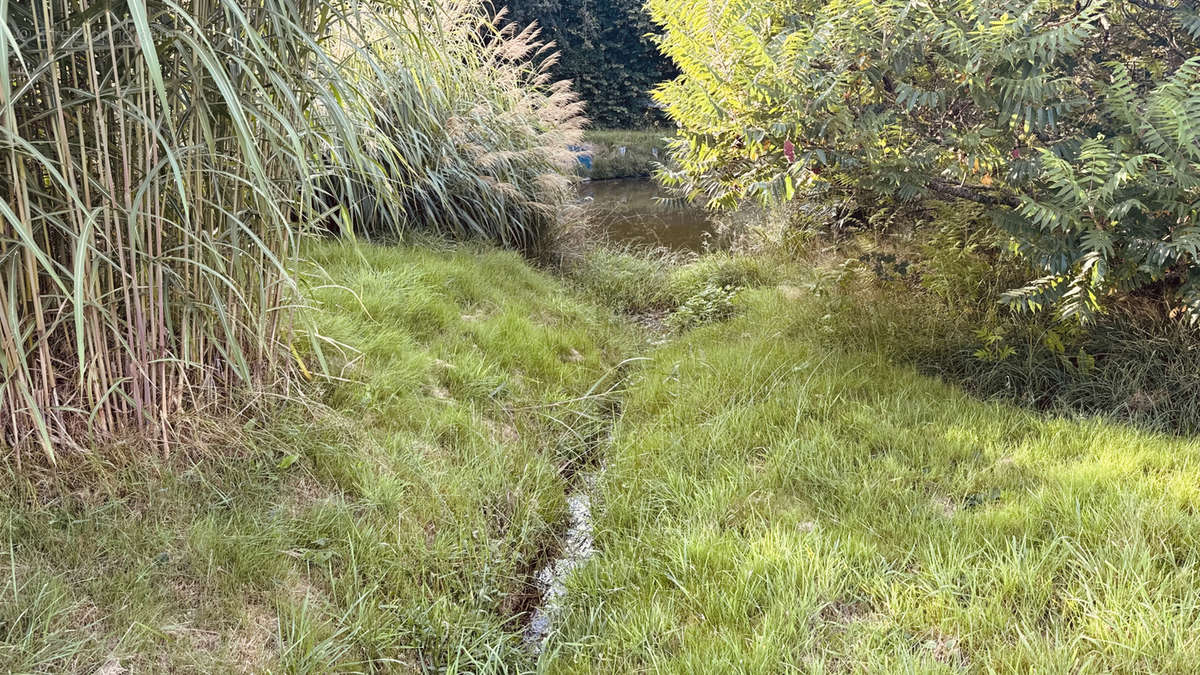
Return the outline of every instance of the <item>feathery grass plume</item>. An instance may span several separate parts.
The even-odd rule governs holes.
[[[289,77],[303,72],[312,52],[284,37],[310,30],[311,3],[265,0],[248,3],[223,0],[134,0],[118,3],[95,0],[0,0],[6,33],[0,41],[0,188],[6,195],[0,257],[4,287],[0,299],[0,429],[5,443],[17,448],[38,442],[52,463],[57,449],[75,447],[133,426],[143,435],[168,440],[172,414],[206,401],[235,382],[265,388],[288,374],[277,345],[289,330],[290,279],[285,269],[297,243],[292,222],[302,218],[302,199],[295,190],[305,162],[302,100]]]
[[[184,410],[228,399],[229,391],[290,392],[297,359],[290,344],[304,333],[294,325],[295,286],[290,274],[301,235],[334,217],[351,229],[397,235],[421,223],[457,235],[482,235],[532,251],[545,239],[566,199],[566,144],[577,140],[581,111],[568,86],[548,84],[534,30],[506,29],[475,0],[454,1],[445,6],[409,0],[249,0],[0,0],[5,29],[0,41],[0,188],[6,195],[0,239],[0,438],[13,449],[39,444],[52,464],[61,448],[81,448],[130,429],[166,444],[173,438],[171,419]]]
[[[547,69],[553,63],[552,46],[539,41],[536,25],[520,29],[504,22],[504,12],[492,13],[481,0],[453,0],[434,13],[420,8],[399,8],[391,12],[357,16],[334,29],[338,43],[331,51],[344,56],[341,64],[348,77],[365,87],[358,123],[372,134],[365,140],[375,161],[365,168],[347,164],[339,148],[329,148],[327,172],[318,182],[324,203],[337,214],[336,228],[375,238],[396,239],[417,228],[455,237],[482,237],[538,256],[553,239],[571,196],[573,156],[568,147],[582,142],[582,104],[566,82],[551,82]],[[370,174],[361,180],[358,171]]]

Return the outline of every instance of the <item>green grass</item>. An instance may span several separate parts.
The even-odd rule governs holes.
[[[196,444],[165,454],[120,445],[52,473],[10,470],[0,478],[0,672],[90,672],[114,662],[135,672],[959,672],[1192,672],[1200,654],[1200,483],[1200,443],[1092,418],[1054,417],[975,397],[896,363],[874,321],[829,316],[832,300],[809,293],[795,271],[728,254],[646,264],[630,253],[593,252],[559,280],[511,254],[481,247],[320,245],[309,247],[305,289],[333,379],[313,384],[309,406],[287,401],[233,422],[195,418]],[[523,623],[538,594],[531,575],[558,551],[568,493],[581,487],[580,469],[602,474],[594,499],[597,556],[570,578],[565,611],[541,658],[522,646]],[[672,311],[710,286],[741,285],[734,318],[688,330],[650,351],[625,313]],[[314,370],[317,354],[302,350],[299,355]]]
[[[746,313],[732,322],[699,329],[659,351],[631,387],[606,465],[596,528],[599,555],[571,581],[569,619],[550,647],[552,672],[1068,672],[1193,672],[1199,653],[1200,520],[1196,518],[1200,445],[1093,420],[1043,417],[1000,403],[983,403],[871,353],[844,353],[823,346],[817,305],[789,290],[748,293]]]
[[[671,312],[710,286],[754,287],[769,283],[779,276],[779,266],[759,258],[718,252],[695,257],[678,254],[660,248],[651,250],[598,248],[574,259],[564,270],[567,280],[595,302],[627,315]]]
[[[580,167],[580,174],[596,180],[650,176],[656,163],[667,163],[665,138],[671,136],[671,131],[666,129],[628,130],[610,129],[585,131],[584,142],[592,148],[592,168],[589,172]],[[625,148],[625,153],[621,153],[620,148]]]
[[[534,271],[514,253],[323,245],[309,251],[326,272],[309,275],[317,325],[323,337],[353,349],[326,348],[333,373],[348,380],[325,386],[316,415],[293,405],[233,427],[207,430],[212,442],[164,460],[118,447],[105,452],[106,462],[67,468],[53,477],[7,474],[0,500],[0,672],[91,672],[111,659],[136,672],[323,672],[433,668],[473,671],[528,667],[533,661],[521,645],[519,613],[531,599],[531,573],[555,548],[571,466],[588,460],[595,423],[605,423],[606,407],[592,402],[552,405],[584,394],[632,350],[628,332],[605,312],[571,298],[552,277]]]

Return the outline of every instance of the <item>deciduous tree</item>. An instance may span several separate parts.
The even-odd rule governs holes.
[[[1029,310],[1053,306],[1064,316],[1086,320],[1118,292],[1152,287],[1194,318],[1200,316],[1200,203],[1200,17],[1195,0],[730,0],[649,0],[653,19],[666,30],[660,45],[683,73],[655,93],[682,129],[673,149],[681,170],[667,176],[694,197],[729,206],[751,197],[788,198],[807,181],[837,180],[867,191],[912,200],[968,201],[981,204],[1041,275],[1006,299]]]

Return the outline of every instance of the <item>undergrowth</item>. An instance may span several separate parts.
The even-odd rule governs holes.
[[[1054,315],[1021,313],[1002,303],[1005,292],[1022,283],[1029,271],[1006,247],[1008,242],[974,209],[925,208],[918,205],[887,205],[871,211],[849,198],[830,204],[795,204],[773,209],[750,209],[721,220],[719,234],[739,257],[793,261],[789,275],[800,290],[819,298],[823,308],[816,318],[830,346],[871,350],[950,381],[983,398],[1000,398],[1042,411],[1107,416],[1160,431],[1189,434],[1200,430],[1200,398],[1193,374],[1200,371],[1200,332],[1167,314],[1164,306],[1147,297],[1131,297],[1087,326],[1057,319]]]
[[[983,398],[997,397],[1042,411],[1107,416],[1162,431],[1190,434],[1200,430],[1200,394],[1195,386],[1195,374],[1200,371],[1200,337],[1192,327],[1172,319],[1148,303],[1129,303],[1086,326],[1057,321],[1053,317],[1018,314],[1000,305],[995,282],[976,281],[978,297],[972,302],[967,292],[939,293],[935,290],[949,275],[939,275],[928,260],[912,263],[912,271],[903,275],[896,271],[899,259],[887,256],[855,260],[837,269],[820,273],[810,287],[825,302],[820,321],[830,344],[875,350],[954,383]],[[980,259],[974,261],[986,276],[994,274],[995,267]],[[956,286],[972,283],[969,277],[954,277]]]

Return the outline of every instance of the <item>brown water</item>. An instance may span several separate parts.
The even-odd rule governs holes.
[[[660,186],[650,179],[617,179],[581,183],[579,188],[580,198],[585,200],[586,212],[591,222],[617,243],[661,245],[674,250],[700,251],[713,232],[713,225],[705,210],[659,201],[665,194]]]

